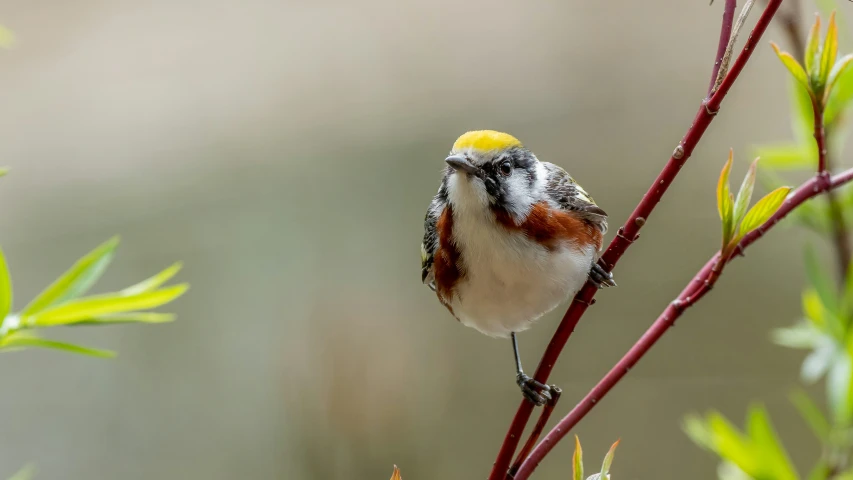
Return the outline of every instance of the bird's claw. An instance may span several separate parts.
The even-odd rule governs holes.
[[[604,288],[612,286],[614,287],[617,286],[613,278],[612,273],[607,271],[599,264],[595,263],[591,269],[589,273],[589,278],[600,288]]]
[[[536,406],[542,406],[553,401],[552,392],[556,390],[556,387],[544,384],[534,379],[523,373],[517,374],[517,383],[520,388],[522,393],[525,398]]]

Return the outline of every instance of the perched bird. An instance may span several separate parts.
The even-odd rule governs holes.
[[[516,362],[516,381],[526,398],[538,406],[550,401],[552,387],[534,380],[523,372],[515,333],[528,329],[532,323],[578,292],[588,278],[601,287],[616,285],[611,274],[596,263],[607,231],[607,215],[565,170],[553,164],[540,161],[512,135],[495,131],[483,130],[468,132],[457,138],[447,159],[440,188],[430,204],[425,219],[425,231],[422,246],[422,281],[435,291],[440,302],[463,324],[492,337],[511,338]]]

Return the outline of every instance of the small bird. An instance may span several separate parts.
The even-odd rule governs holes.
[[[425,217],[425,231],[421,248],[423,282],[436,292],[438,299],[459,322],[495,338],[511,338],[516,362],[516,381],[526,399],[540,406],[550,401],[555,387],[543,384],[525,374],[522,368],[516,334],[527,329],[538,319],[578,292],[589,278],[600,288],[616,285],[611,274],[596,263],[608,228],[607,215],[565,170],[556,165],[541,161],[517,139],[509,134],[490,130],[469,131],[456,140],[447,159],[440,188],[430,204]]]

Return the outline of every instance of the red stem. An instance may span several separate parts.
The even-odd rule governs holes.
[[[664,168],[621,228],[599,261],[610,271],[628,248],[638,237],[639,231],[685,163],[715,116],[723,100],[748,61],[758,42],[783,0],[769,0],[739,55],[716,92],[709,98],[703,101],[690,127]],[[589,281],[578,293],[568,309],[545,351],[534,376],[539,382],[546,383],[555,363],[578,322],[598,289]],[[502,480],[507,476],[510,463],[533,409],[532,403],[522,399],[502,444],[488,480]]]
[[[554,447],[636,364],[686,310],[710,291],[718,277],[713,275],[714,267],[720,257],[719,251],[705,265],[681,293],[663,312],[637,342],[605,376],[545,437],[535,448],[522,464],[514,478],[516,480],[526,480],[542,460]],[[794,209],[812,197],[853,180],[853,169],[849,169],[825,182],[819,174],[804,183],[789,196],[777,212],[759,228],[746,235],[739,243],[737,249],[742,251],[761,237]],[[721,262],[720,269],[735,256],[734,254]]]
[[[825,137],[825,129],[823,121],[823,108],[818,99],[812,98],[812,103],[814,119],[814,131],[813,135],[817,144],[818,156],[818,175],[827,172],[827,153]]]
[[[708,93],[710,95],[714,87],[731,34],[737,5],[737,0],[726,0],[724,10],[721,26],[721,30],[715,62],[710,81]]]

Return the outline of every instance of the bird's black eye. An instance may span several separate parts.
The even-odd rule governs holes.
[[[511,163],[507,161],[502,163],[499,168],[501,175],[505,176],[505,177],[510,175],[512,171],[512,167]]]

